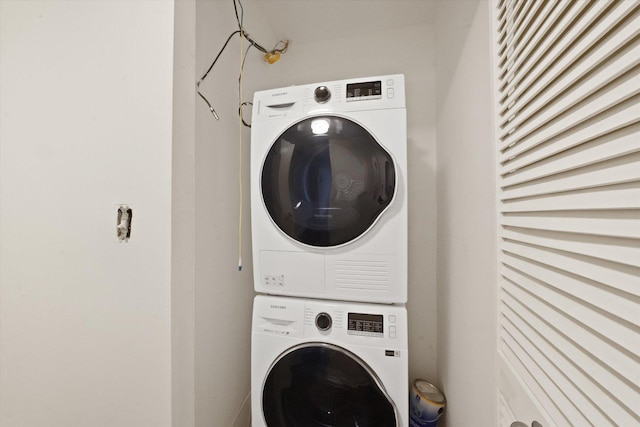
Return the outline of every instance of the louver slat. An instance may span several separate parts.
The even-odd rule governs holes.
[[[508,0],[496,4],[495,23],[496,153],[500,237],[499,324],[501,368],[508,371],[550,425],[597,426],[640,426],[640,2],[622,0],[521,2]],[[515,421],[517,400],[501,390],[500,422],[504,427]]]
[[[523,92],[522,88],[528,86],[530,81],[538,77],[538,74],[545,70],[538,65],[538,73],[531,72],[535,66],[548,56],[547,51],[562,35],[562,30],[575,21],[580,15],[583,10],[588,7],[588,2],[580,2],[577,7],[571,7],[571,2],[560,1],[557,7],[549,17],[541,31],[541,37],[536,40],[537,44],[533,45],[531,51],[525,52],[514,62],[513,67],[503,67],[500,71],[500,83],[499,89],[502,93],[499,101],[508,105],[507,95],[511,95],[518,96],[519,93]],[[515,70],[518,70],[518,76],[515,75]],[[513,69],[513,73],[509,74],[507,73]]]
[[[623,264],[632,267],[637,266],[640,249],[635,245],[633,240],[625,238],[614,238],[607,236],[603,237],[590,235],[583,235],[572,233],[562,233],[550,231],[525,229],[510,227],[504,227],[502,238],[509,241],[514,241],[552,249],[556,249],[575,254]]]
[[[607,370],[587,352],[561,334],[550,324],[527,309],[527,300],[523,303],[509,294],[505,294],[505,312],[517,327],[530,341],[534,341],[539,352],[538,357],[545,360],[548,367],[545,371],[551,373],[557,384],[560,377],[563,385],[558,384],[564,393],[577,396],[579,400],[579,407],[584,408],[589,420],[596,425],[609,424],[616,422],[620,425],[631,425],[635,423],[632,408],[635,401],[619,402],[617,398],[607,391],[612,388],[618,389],[622,388],[627,390],[626,396],[632,396],[634,391],[633,386]],[[599,406],[616,408],[616,413],[603,414]],[[523,321],[526,316],[527,322]]]
[[[580,18],[574,27],[568,33],[569,39],[555,45],[551,51],[527,74],[522,83],[526,84],[527,91],[518,101],[525,105],[544,91],[548,91],[547,86],[563,75],[563,81],[558,82],[560,87],[569,87],[572,82],[565,81],[573,78],[576,82],[579,75],[589,72],[589,66],[593,67],[595,62],[591,56],[604,55],[601,50],[593,53],[588,52],[598,46],[602,48],[615,49],[619,48],[638,34],[639,30],[636,26],[632,25],[633,21],[626,18],[637,9],[632,1],[624,3],[610,12],[604,20],[594,23],[598,9],[604,7],[605,2],[596,2],[593,8]],[[517,120],[512,123],[501,133],[501,138],[510,133],[520,121],[525,120],[527,115],[520,113]],[[594,30],[603,34],[597,38],[586,36],[587,31],[591,35]],[[513,116],[514,112],[510,112],[506,117]],[[615,30],[613,35],[608,34],[611,30]],[[602,73],[601,76],[608,76],[608,73]],[[627,25],[621,24],[627,19]],[[608,42],[602,42],[603,37]],[[582,57],[587,54],[587,58]]]
[[[640,63],[640,56],[638,44],[629,45],[640,33],[640,29],[629,25],[619,27],[578,61],[572,63],[567,71],[559,77],[548,73],[545,78],[537,81],[534,88],[525,95],[517,99],[509,109],[509,114],[505,114],[499,126],[506,128],[503,135],[507,135],[513,129],[521,124],[570,87],[573,92],[574,104],[606,85]],[[513,120],[517,113],[519,120]],[[597,67],[604,67],[595,72]]]
[[[591,118],[609,110],[640,93],[640,79],[639,68],[635,67],[630,72],[584,100],[568,108],[555,102],[547,106],[551,118],[542,116],[537,120],[528,122],[504,140],[505,149],[511,145],[510,141],[517,140],[520,144],[524,140],[524,147],[518,147],[520,152],[525,149],[530,149],[577,126]],[[501,157],[499,161],[506,162],[518,154],[507,150]]]
[[[587,278],[627,294],[635,301],[640,297],[640,290],[637,285],[637,279],[640,272],[640,267],[619,266],[615,263],[592,257],[573,254],[554,248],[539,247],[521,242],[512,242],[505,239],[502,245],[506,260],[506,253],[547,265],[567,272],[571,274]]]
[[[638,181],[638,170],[640,166],[640,153],[635,153],[592,164],[557,174],[503,188],[502,200],[528,197],[561,192],[581,190]],[[629,200],[630,206],[637,205],[637,201]]]
[[[519,168],[514,172],[508,173],[503,170],[501,184],[504,188],[584,167],[627,155],[640,151],[637,142],[637,134],[640,130],[640,123],[612,131],[601,137],[597,134],[587,132],[594,126],[573,133],[567,138],[560,138],[553,141],[553,143],[541,148],[534,153],[530,153],[509,165]],[[617,119],[609,115],[606,121],[608,125],[612,125],[612,121],[619,123]],[[628,110],[634,110],[638,105],[630,105]],[[535,164],[532,168],[526,167]],[[598,130],[602,131],[601,125]]]

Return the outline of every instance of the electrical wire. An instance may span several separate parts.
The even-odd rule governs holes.
[[[243,37],[247,39],[254,47],[263,53],[268,53],[268,51],[254,40],[251,37],[244,29],[243,20],[244,16],[244,12],[243,7],[241,0],[233,0],[235,14],[238,25],[239,30],[243,31]],[[238,5],[240,8],[240,16],[238,13]]]
[[[242,123],[245,127],[251,127],[251,125],[245,121],[243,115],[242,108],[247,105],[253,105],[252,103],[247,101],[243,102],[242,99],[243,98],[241,88],[244,66],[246,59],[248,53],[252,45],[247,47],[245,53],[241,63],[239,75],[239,107],[238,112],[240,119]]]
[[[251,124],[244,120],[243,108],[246,106],[253,106],[253,103],[248,101],[247,101],[240,103],[239,111],[239,115],[242,122],[245,127],[251,128]]]
[[[247,53],[250,47],[254,47],[261,52],[265,54],[264,57],[265,62],[272,64],[279,60],[281,54],[286,52],[290,43],[290,40],[281,40],[269,51],[258,43],[245,31],[243,26],[244,12],[242,4],[240,0],[232,0],[233,2],[236,19],[238,25],[238,29],[231,33],[207,70],[196,84],[197,93],[207,105],[210,111],[216,120],[219,120],[219,116],[212,105],[200,90],[200,86],[211,71],[224,51],[234,35],[240,34],[240,39],[246,39],[250,44]],[[251,126],[243,119],[241,110],[243,106],[248,105],[240,97],[239,104],[239,113],[242,123],[249,128]],[[244,68],[244,59],[240,69]],[[238,12],[238,5],[240,8],[240,12]],[[246,52],[244,56],[246,60]]]
[[[242,29],[243,25],[243,22],[244,12],[242,4],[240,0],[233,0],[235,14],[239,29]],[[240,7],[240,12],[241,10],[240,17],[239,18],[237,6],[238,4]]]
[[[200,85],[208,75],[216,63],[227,46],[232,37],[236,34],[241,33],[241,30],[236,30],[230,34],[223,46],[207,70],[197,83],[196,86],[198,95],[204,100],[216,120],[219,120],[219,117],[215,110],[207,99],[200,91]]]
[[[238,164],[239,201],[238,235],[238,271],[242,271],[242,237],[243,215],[243,190],[242,167],[242,157],[243,152],[242,147],[242,129],[244,120],[242,118],[240,114],[238,122],[239,123]],[[251,45],[247,48],[246,52],[243,52],[243,36],[240,39],[240,68],[238,82],[238,93],[240,103],[242,98],[242,85],[243,69],[246,56],[251,46]],[[241,27],[241,36],[243,32]]]
[[[211,71],[228,45],[232,37],[238,33],[240,36],[240,63],[238,83],[238,114],[239,118],[238,123],[239,130],[238,153],[239,212],[238,233],[238,270],[242,271],[242,243],[243,221],[243,200],[242,157],[243,153],[242,146],[242,126],[251,127],[251,125],[244,120],[243,111],[243,107],[253,104],[250,102],[243,102],[242,85],[244,65],[249,51],[252,47],[263,53],[265,62],[272,64],[279,60],[281,54],[286,52],[290,43],[289,40],[281,40],[269,51],[255,41],[245,30],[243,25],[244,17],[244,10],[241,0],[232,0],[233,2],[235,15],[238,26],[238,30],[233,31],[228,37],[224,44],[207,70],[196,84],[197,93],[207,105],[210,111],[216,120],[219,120],[219,116],[212,105],[200,90],[200,85],[204,81]],[[243,42],[245,38],[249,44],[245,52]]]

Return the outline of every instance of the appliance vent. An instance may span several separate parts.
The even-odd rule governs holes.
[[[387,261],[357,260],[337,260],[334,265],[334,277],[336,288],[341,289],[374,290],[387,291],[389,287],[390,266]]]

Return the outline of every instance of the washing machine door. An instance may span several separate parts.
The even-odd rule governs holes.
[[[298,242],[315,247],[332,247],[345,244],[361,236],[369,230],[391,202],[396,189],[396,171],[392,157],[363,126],[347,118],[331,115],[324,115],[305,119],[292,125],[275,140],[265,158],[261,176],[261,187],[264,204],[274,223],[287,235]]]
[[[400,422],[395,405],[376,376],[365,363],[353,354],[340,347],[324,343],[308,343],[288,350],[275,361],[268,373],[263,388],[262,402],[265,421],[268,427],[400,427]]]

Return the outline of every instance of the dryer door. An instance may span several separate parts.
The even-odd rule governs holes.
[[[303,244],[319,247],[332,247],[347,243],[363,235],[374,223],[391,202],[396,188],[396,170],[391,156],[364,127],[343,117],[326,115],[305,119],[289,127],[272,145],[264,161],[261,178],[261,187],[264,204],[273,221],[286,235]]]
[[[262,401],[264,418],[268,427],[399,427],[399,419],[395,406],[377,377],[363,361],[353,354],[340,347],[324,343],[308,343],[289,349],[270,368],[263,387]]]

